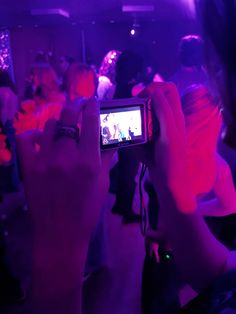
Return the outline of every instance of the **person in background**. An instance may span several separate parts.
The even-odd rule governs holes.
[[[65,56],[64,56],[59,59],[59,84],[62,91],[65,92],[66,90],[66,73],[71,64],[75,63],[75,59],[71,57]]]
[[[97,77],[95,72],[90,66],[82,64],[77,63],[73,63],[68,69],[66,73],[66,84],[67,98],[72,105],[77,106],[76,101],[85,98],[87,99],[95,96],[97,89]],[[106,238],[107,234],[106,227],[106,220],[105,213],[106,215],[104,204],[101,204],[99,219],[97,223],[92,232],[88,247],[84,271],[84,280],[86,279],[94,273],[102,269],[107,266],[107,255]],[[82,124],[81,123],[81,118],[78,119],[78,125]]]
[[[146,86],[147,85],[154,81],[155,72],[154,69],[151,65],[147,65],[145,68],[144,73],[144,77],[143,82]]]
[[[4,230],[4,221],[9,220],[16,211],[22,209],[25,205],[25,199],[22,184],[19,177],[17,162],[15,136],[15,131],[12,124],[15,115],[18,109],[18,101],[16,93],[16,89],[7,70],[0,70],[0,306],[11,303],[20,302],[24,299],[24,293],[21,287],[20,281],[14,276],[9,268],[6,256],[6,248]]]
[[[122,215],[124,224],[132,223],[136,223],[140,222],[140,215],[133,212],[133,203],[136,187],[135,178],[138,172],[140,163],[134,150],[127,148],[118,151],[118,162],[111,171],[111,182],[110,191],[115,193],[116,197],[115,203],[112,209],[112,213]],[[114,99],[127,98],[131,98],[133,96],[133,90],[140,82],[140,78],[142,77],[143,65],[144,61],[141,56],[131,51],[126,50],[122,52],[117,61],[116,68],[116,87],[114,97]]]
[[[99,99],[104,100],[108,100],[113,98],[115,90],[115,73],[116,63],[118,59],[121,52],[116,50],[111,50],[104,57],[99,70],[98,77],[98,83],[97,94]]]
[[[209,79],[205,67],[204,51],[203,47],[203,41],[201,37],[197,35],[187,35],[182,38],[180,42],[179,51],[180,68],[176,71],[175,75],[168,80],[175,83],[181,96],[182,96],[189,87],[193,85],[200,85],[198,84],[208,85]]]
[[[50,65],[49,55],[42,51],[38,51],[35,56],[33,65],[30,70],[29,76],[26,79],[26,85],[25,87],[23,99],[32,99],[34,98],[34,94],[37,87],[34,81],[34,73],[33,69],[38,66],[43,66]]]
[[[83,97],[88,98],[92,97],[96,94],[97,84],[97,79],[96,74],[92,68],[90,66],[78,63],[75,63],[71,64],[66,73],[66,78],[67,96],[69,99],[71,101],[78,98]]]
[[[59,118],[60,112],[63,104],[65,100],[65,96],[60,90],[57,76],[53,68],[48,64],[36,64],[31,68],[32,81],[34,88],[33,99],[27,99],[21,103],[20,109],[14,121],[14,125],[17,134],[18,134],[30,129],[37,128],[42,130],[47,120],[51,118]]]
[[[29,203],[34,214],[35,241],[34,246],[34,287],[30,313],[81,313],[81,275],[83,271],[84,258],[91,230],[96,219],[95,215],[101,206],[101,199],[106,193],[109,167],[105,168],[105,155],[101,155],[99,143],[99,106],[90,102],[83,111],[83,126],[79,145],[74,143],[71,136],[64,134],[59,141],[53,141],[56,129],[54,124],[48,125],[41,143],[42,147],[39,153],[35,152],[35,143],[29,135],[22,137],[19,142],[19,148]],[[182,313],[222,314],[235,312],[235,283],[236,261],[235,252],[231,252],[214,237],[197,210],[196,199],[192,191],[187,169],[184,116],[182,111],[180,98],[174,85],[169,83],[150,84],[144,95],[151,97],[154,118],[159,120],[160,135],[153,145],[154,154],[150,154],[146,162],[149,166],[149,171],[160,202],[161,215],[169,238],[175,253],[176,263],[186,280],[199,294],[199,298],[183,309]],[[230,1],[219,3],[214,0],[200,2],[204,14],[205,28],[208,37],[212,42],[222,62],[227,79],[225,94],[230,102],[225,102],[225,107],[231,114],[233,123],[236,124],[234,93],[235,58],[235,37],[232,36],[236,13],[235,2]],[[77,117],[70,107],[61,117],[62,127],[77,126]],[[233,135],[231,127],[227,136]],[[64,150],[66,144],[71,154]],[[41,215],[43,207],[45,215]],[[235,147],[235,141],[230,144]],[[223,42],[225,49],[221,49]],[[45,171],[38,171],[43,167]],[[58,167],[54,166],[55,161]]]
[[[205,68],[203,40],[198,36],[190,35],[182,38],[180,46],[180,56],[182,67],[171,80],[174,81],[179,91],[182,95],[182,106],[186,124],[187,144],[188,170],[194,193],[198,198],[198,210],[206,219],[209,225],[213,229],[215,233],[225,243],[232,245],[235,233],[231,232],[231,240],[227,228],[229,219],[234,219],[234,217],[226,218],[228,216],[236,213],[236,193],[233,182],[231,171],[227,163],[219,154],[217,148],[222,127],[222,118],[220,110],[220,103],[212,93],[209,86],[209,80]],[[143,303],[144,311],[152,313],[152,307],[154,303],[157,309],[167,311],[172,301],[175,307],[179,307],[178,296],[180,288],[183,283],[178,283],[178,279],[173,261],[163,265],[161,260],[163,250],[172,255],[169,244],[163,233],[163,227],[158,218],[158,201],[154,191],[150,182],[146,182],[146,190],[149,196],[149,222],[150,228],[146,240],[147,251],[148,255],[145,261],[143,277]],[[169,295],[166,299],[166,305],[163,299],[163,287],[168,288],[169,292],[164,294]],[[156,275],[160,285],[158,285],[152,280]],[[220,231],[224,228],[224,234]],[[150,290],[151,285],[151,293],[146,292]],[[157,262],[162,264],[157,266]],[[156,232],[156,241],[154,235]]]

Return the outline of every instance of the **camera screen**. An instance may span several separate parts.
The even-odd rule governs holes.
[[[140,106],[131,106],[133,107],[113,108],[107,109],[100,114],[101,134],[102,144],[103,146],[119,143],[126,142],[130,142],[142,140],[143,136],[142,131],[142,117],[141,110]]]

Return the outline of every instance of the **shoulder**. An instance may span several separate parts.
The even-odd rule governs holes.
[[[15,94],[10,88],[6,87],[0,87],[0,97],[3,98],[12,98],[17,99],[17,96]]]

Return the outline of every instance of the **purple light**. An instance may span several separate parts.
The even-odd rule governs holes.
[[[135,29],[131,29],[130,33],[132,37],[133,36],[134,36],[136,32]]]
[[[183,8],[185,8],[187,14],[188,14],[193,17],[195,17],[196,13],[195,1],[193,0],[181,0],[181,1]]]
[[[0,33],[0,69],[7,70],[9,71],[13,78],[13,70],[12,59],[10,43],[10,34],[8,30],[1,30]]]

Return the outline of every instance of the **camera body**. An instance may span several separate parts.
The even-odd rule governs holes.
[[[126,99],[119,99],[107,101],[100,101],[100,126],[101,148],[102,150],[113,149],[137,145],[146,143],[151,140],[153,136],[152,119],[150,100],[141,98],[130,98]]]

